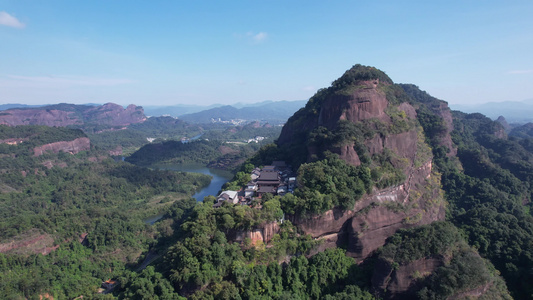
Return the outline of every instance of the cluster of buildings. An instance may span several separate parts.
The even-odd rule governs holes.
[[[261,136],[257,136],[251,139],[247,139],[246,142],[249,143],[256,142],[254,143],[259,143],[259,142],[264,140],[265,139],[267,138],[262,136]]]
[[[236,125],[242,125],[246,123],[247,121],[248,120],[239,119],[223,120],[220,118],[211,118],[211,123],[218,123]]]
[[[249,205],[254,198],[262,198],[266,193],[283,196],[287,193],[292,193],[296,186],[296,178],[284,161],[273,161],[271,165],[265,166],[262,168],[255,168],[251,174],[251,181],[247,183],[245,187],[238,191],[223,191],[218,197],[214,207],[219,207],[225,202],[229,202],[233,204]]]

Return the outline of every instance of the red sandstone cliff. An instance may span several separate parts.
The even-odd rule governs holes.
[[[0,114],[0,125],[16,126],[21,125],[36,125],[57,126],[82,125],[82,120],[75,116],[74,112],[51,109],[12,109],[4,111]]]
[[[390,80],[366,79],[352,82],[350,86],[343,86],[341,90],[335,90],[333,86],[327,90],[318,93],[306,106],[292,117],[284,127],[277,143],[282,148],[300,147],[307,151],[307,162],[318,158],[323,151],[332,151],[349,164],[357,166],[361,164],[361,154],[355,145],[356,141],[345,143],[341,145],[327,144],[316,144],[301,142],[302,136],[306,136],[316,128],[323,127],[333,133],[338,129],[339,121],[346,120],[356,124],[362,124],[375,131],[373,135],[360,142],[369,158],[386,150],[394,154],[391,164],[405,174],[405,182],[381,190],[377,188],[357,201],[353,209],[343,211],[337,208],[318,215],[304,217],[297,215],[289,217],[302,231],[325,241],[321,248],[334,247],[340,244],[348,245],[348,254],[361,262],[385,243],[386,239],[395,233],[398,229],[427,224],[444,219],[445,214],[443,194],[440,188],[440,176],[432,171],[432,151],[425,142],[424,134],[417,120],[416,102],[398,101],[408,98],[401,89],[395,89]],[[449,134],[453,128],[450,110],[444,107],[435,108],[446,123],[447,130],[440,141],[451,149],[451,155],[455,154]],[[387,98],[393,96],[394,104]],[[404,128],[398,128],[399,124],[404,124]],[[350,80],[341,78],[340,81]]]
[[[33,148],[34,156],[39,156],[49,151],[55,153],[61,152],[65,152],[75,154],[81,151],[86,151],[90,150],[90,142],[89,138],[84,137],[69,141],[63,141],[47,144],[37,147]]]
[[[118,104],[108,103],[101,106],[92,106],[63,104],[47,107],[27,109],[11,109],[0,112],[0,125],[16,126],[19,125],[40,125],[64,127],[65,126],[76,125],[93,124],[115,126],[126,126],[132,124],[144,122],[146,119],[142,108],[134,105],[130,105],[125,109]]]

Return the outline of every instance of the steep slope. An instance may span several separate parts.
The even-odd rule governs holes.
[[[356,65],[333,83],[331,87],[320,91],[310,100],[306,106],[291,117],[283,129],[277,145],[293,165],[300,165],[298,181],[300,186],[295,196],[304,200],[299,203],[325,201],[333,197],[331,205],[322,205],[318,208],[303,205],[288,209],[296,212],[290,219],[305,232],[316,238],[327,237],[326,247],[333,247],[339,244],[346,244],[350,255],[362,261],[383,244],[396,230],[430,223],[444,218],[444,203],[440,186],[440,176],[432,171],[432,152],[425,142],[423,131],[417,119],[417,109],[419,104],[408,97],[400,86],[396,85],[382,72],[374,68]],[[363,179],[365,187],[358,195],[344,197],[344,190],[339,193],[331,192],[341,187],[340,181],[343,176],[364,178],[365,173],[371,178]],[[325,180],[316,180],[316,164],[322,164],[322,169],[327,170],[335,159],[329,152],[334,154],[354,170],[353,175],[326,171]],[[328,180],[335,182],[328,188],[322,188],[328,185]]]
[[[407,299],[415,298],[428,299],[469,299],[473,298],[496,299],[512,299],[507,291],[503,280],[494,273],[491,265],[483,260],[475,250],[468,246],[456,227],[446,222],[436,222],[430,225],[422,226],[408,230],[403,230],[391,237],[386,246],[381,249],[375,265],[375,271],[372,278],[373,288],[386,298]]]

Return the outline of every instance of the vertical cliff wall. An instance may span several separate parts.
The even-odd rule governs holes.
[[[308,215],[295,214],[289,217],[302,231],[324,241],[322,248],[335,247],[339,244],[348,245],[348,254],[360,261],[369,256],[400,228],[408,228],[444,219],[445,213],[445,203],[440,186],[440,175],[432,170],[432,149],[426,144],[424,133],[417,119],[417,109],[424,105],[406,94],[402,88],[396,85],[383,73],[372,68],[361,66],[354,66],[328,88],[318,92],[303,109],[296,113],[285,125],[278,140],[278,147],[289,151],[288,157],[293,163],[310,162],[321,159],[321,155],[326,152],[335,153],[348,164],[355,166],[364,166],[378,174],[387,168],[389,173],[374,178],[375,187],[355,203],[352,209],[335,208],[320,214]],[[446,124],[448,130],[442,134],[442,143],[453,149],[449,134],[454,127],[448,107],[431,107],[440,113]],[[389,180],[394,174],[396,180]]]

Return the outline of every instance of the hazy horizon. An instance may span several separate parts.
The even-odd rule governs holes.
[[[0,57],[0,103],[42,104],[67,103],[116,103],[122,105],[134,104],[143,106],[202,105],[263,102],[267,99],[283,99],[289,101],[308,100],[319,88],[325,88],[355,64],[369,65],[384,70],[396,83],[413,83],[433,96],[452,104],[470,104],[533,99],[533,58],[530,53],[533,48],[533,1],[494,2],[483,3],[458,1],[441,3],[413,1],[359,2],[278,1],[260,2],[162,2],[158,3],[115,1],[74,2],[70,1],[41,2],[0,0]]]

